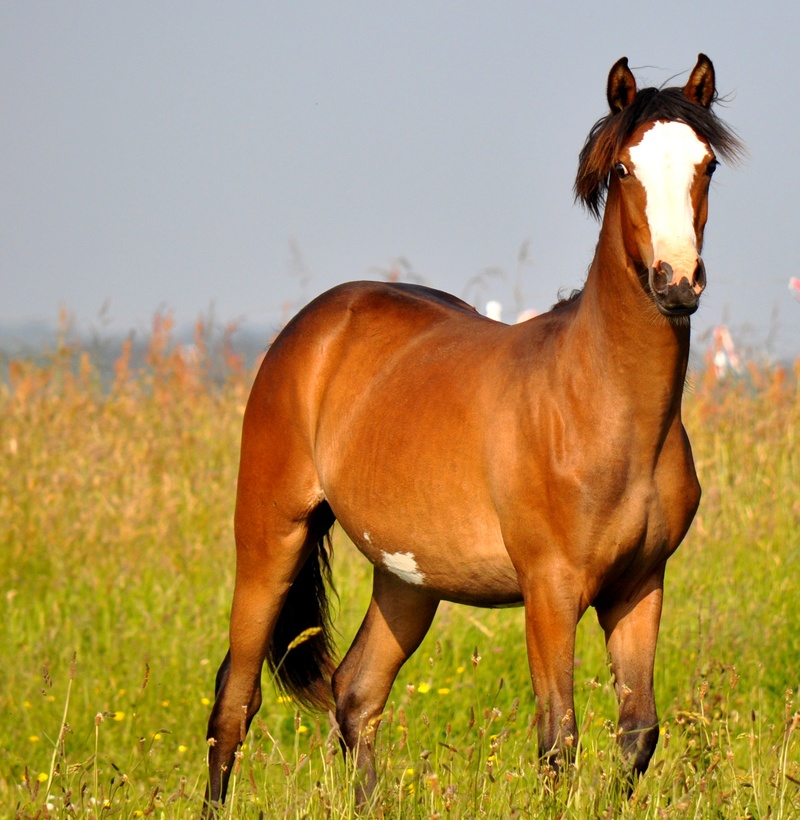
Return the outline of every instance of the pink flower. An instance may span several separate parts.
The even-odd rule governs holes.
[[[795,277],[791,277],[788,286],[791,293],[800,301],[800,278]]]

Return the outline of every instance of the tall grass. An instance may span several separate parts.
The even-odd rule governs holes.
[[[134,366],[129,343],[123,346],[110,381],[88,350],[63,343],[42,359],[10,362],[0,393],[0,723],[0,803],[9,817],[194,817],[199,813],[205,781],[205,731],[216,669],[225,651],[234,562],[231,520],[241,418],[251,377],[225,343],[211,351],[201,327],[190,357],[171,341],[169,317],[157,317],[146,363]],[[539,773],[536,762],[535,705],[530,690],[521,613],[442,606],[429,636],[398,677],[378,738],[381,775],[375,812],[387,817],[800,817],[800,452],[800,373],[754,367],[745,377],[717,382],[708,369],[687,396],[684,409],[705,494],[695,526],[669,566],[656,673],[657,694],[662,716],[661,742],[650,769],[627,797],[614,738],[616,709],[601,633],[590,612],[579,627],[576,657],[576,706],[582,735],[573,771],[555,783]],[[265,701],[233,773],[229,817],[350,817],[354,811],[350,772],[328,715],[300,714],[265,683]],[[342,535],[336,533],[334,571],[340,594],[341,647],[346,647],[367,607],[370,569]]]

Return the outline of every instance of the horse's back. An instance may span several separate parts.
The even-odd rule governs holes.
[[[476,318],[480,316],[474,308],[457,297],[442,291],[415,284],[358,281],[339,285],[320,295],[300,311],[287,325],[275,341],[273,348],[280,350],[283,346],[297,344],[297,337],[319,341],[345,335],[350,343],[358,343],[358,335],[370,334],[363,342],[380,343],[381,337],[394,338],[405,335],[410,338],[417,333],[439,322],[467,317]]]
[[[416,352],[432,345],[441,349],[445,339],[473,332],[476,324],[496,324],[477,313],[474,308],[455,296],[419,285],[362,281],[340,285],[320,295],[300,311],[279,334],[265,357],[253,388],[250,403],[274,405],[279,398],[284,411],[289,412],[289,400],[294,414],[316,416],[306,420],[316,426],[318,412],[335,400],[335,393],[345,402],[345,395],[363,396],[378,378],[405,362],[409,369],[419,362]]]

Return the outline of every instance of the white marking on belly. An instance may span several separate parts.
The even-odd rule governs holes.
[[[372,543],[370,534],[368,531],[364,531],[363,536],[364,540],[367,544],[371,544]]]
[[[381,551],[382,558],[385,568],[409,584],[422,585],[425,580],[425,576],[420,572],[414,555],[410,552],[405,553],[401,552],[393,553],[389,553]]]

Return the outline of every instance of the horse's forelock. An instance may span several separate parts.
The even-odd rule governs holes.
[[[711,110],[688,100],[681,88],[671,87],[666,89],[646,88],[639,91],[630,105],[618,112],[612,112],[599,120],[592,128],[580,153],[578,170],[574,187],[575,197],[596,217],[600,217],[609,182],[609,174],[621,150],[639,126],[646,122],[663,120],[684,122],[711,145],[712,149],[724,160],[734,162],[743,155],[743,145],[733,130],[729,127]]]

